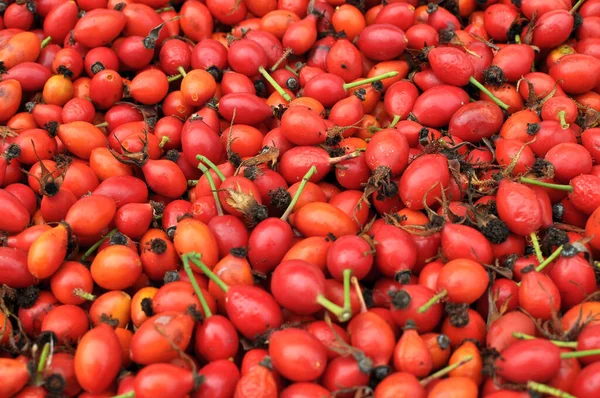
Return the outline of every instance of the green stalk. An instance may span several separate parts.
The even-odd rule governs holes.
[[[398,71],[392,71],[380,75],[365,79],[357,80],[359,81],[347,83],[343,85],[344,90],[348,90],[359,86],[375,82],[394,77],[398,75]]]
[[[161,140],[159,144],[159,146],[162,150],[166,144],[170,142],[170,138],[167,136],[162,136]]]
[[[347,311],[351,311],[351,282],[352,270],[350,269],[346,269],[343,271],[343,275],[344,297],[344,303],[343,308]]]
[[[589,356],[600,355],[600,349],[592,349],[590,350],[586,350],[563,353],[562,352],[561,357],[562,359],[579,358],[585,357]]]
[[[94,301],[96,298],[96,296],[92,294],[87,292],[80,288],[75,288],[73,291],[73,295],[88,301]]]
[[[95,127],[100,128],[106,127],[108,126],[108,122],[105,121],[105,122],[100,123],[95,125]]]
[[[167,79],[169,83],[174,81],[178,80],[184,76],[181,74],[176,74],[178,75],[174,75],[167,78]]]
[[[445,289],[440,292],[434,296],[419,308],[417,312],[422,314],[423,313],[424,313],[430,308],[437,303],[443,298],[447,295],[447,289],[446,291]]]
[[[201,261],[201,255],[195,252],[187,253],[188,258],[189,262],[190,262],[196,266],[210,279],[222,290],[227,293],[230,287],[226,284],[214,273]]]
[[[206,318],[212,317],[212,313],[204,296],[203,295],[201,290],[195,278],[190,266],[188,257],[187,253],[182,256],[183,267],[188,277],[199,300]]]
[[[292,68],[288,65],[287,64],[284,68],[292,73],[296,76],[298,76],[299,75],[297,71]]]
[[[52,41],[52,37],[50,36],[48,36],[42,41],[40,46],[42,49],[46,47]]]
[[[208,182],[215,201],[218,215],[221,216],[223,215],[223,211],[218,195],[217,189],[209,169],[204,165],[200,163],[199,162],[198,167],[203,173],[206,177]]]
[[[82,256],[80,260],[85,261],[89,256],[93,254],[96,249],[103,243],[108,239],[109,239],[118,231],[117,228],[115,228],[112,230],[106,235],[98,241],[85,252]]]
[[[454,364],[448,366],[432,374],[426,378],[421,380],[420,383],[423,386],[425,386],[435,379],[440,378],[448,374],[454,370],[467,363],[473,359],[473,355],[468,355],[460,361]]]
[[[37,382],[41,382],[42,378],[42,375],[46,367],[49,355],[50,355],[51,346],[50,343],[46,343],[43,347],[38,361],[38,365],[37,365],[35,378]]]
[[[187,74],[183,67],[181,66],[180,65],[177,69],[181,76],[185,77]]]
[[[212,169],[216,174],[218,178],[223,182],[226,178],[217,166],[211,161],[206,157],[202,155],[197,155],[196,158],[198,161],[203,163]]]
[[[521,183],[524,183],[552,189],[564,191],[571,192],[573,191],[573,187],[570,185],[559,184],[549,183],[544,182],[534,179],[523,177],[521,177],[520,180]]]
[[[281,216],[281,220],[286,221],[292,212],[300,197],[306,185],[312,176],[317,172],[317,168],[313,165],[304,176],[301,181],[299,186],[295,194],[283,215]]]
[[[537,235],[535,231],[530,234],[530,236],[534,250],[536,257],[537,258],[539,263],[543,263],[544,259],[542,254],[541,249]]]
[[[332,313],[337,317],[340,322],[344,322],[348,321],[351,317],[351,311],[348,310],[334,303],[329,300],[321,294],[317,296],[317,303]]]
[[[565,117],[566,113],[564,110],[562,110],[558,112],[559,121],[560,121],[562,129],[568,129],[570,126],[566,121]]]
[[[485,94],[489,96],[491,100],[504,110],[508,110],[509,106],[499,99],[480,83],[472,76],[469,79],[470,83],[477,87],[477,88]]]
[[[392,128],[396,126],[396,124],[400,121],[401,117],[399,115],[395,115],[392,121],[388,127],[388,128]]]
[[[571,16],[572,15],[576,13],[577,11],[583,4],[586,0],[579,0],[573,7],[570,11]]]
[[[578,398],[574,396],[556,388],[545,385],[537,382],[529,381],[527,384],[527,388],[532,391],[534,391],[542,394],[549,395],[559,398]]]
[[[576,348],[577,346],[577,342],[566,342],[555,340],[550,340],[552,343],[559,347],[564,348]],[[530,340],[537,339],[537,337],[525,334],[526,333],[517,332],[513,332],[512,335],[515,338],[522,340]]]
[[[261,66],[258,71],[271,85],[281,96],[286,102],[288,102],[292,101],[292,99],[290,95],[275,81],[265,69]]]
[[[545,260],[535,268],[536,272],[540,272],[553,261],[561,254],[563,248],[562,244]]]
[[[114,396],[111,398],[135,398],[135,391],[131,391],[129,392]]]

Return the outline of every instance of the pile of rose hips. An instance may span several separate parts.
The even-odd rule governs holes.
[[[360,0],[0,0],[0,231],[0,397],[320,398],[324,397],[435,398],[600,397],[600,264],[593,259],[600,254],[600,120],[600,0]]]

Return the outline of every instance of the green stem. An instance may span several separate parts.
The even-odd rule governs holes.
[[[187,74],[183,67],[181,66],[180,65],[177,69],[182,76],[185,77]]]
[[[261,66],[260,68],[259,66],[259,72],[271,85],[281,96],[286,102],[288,102],[292,101],[292,99],[290,95],[275,81],[265,69]]]
[[[545,260],[537,266],[535,270],[536,272],[540,272],[553,261],[561,254],[563,248],[562,244]]]
[[[41,382],[43,377],[42,375],[46,367],[49,355],[50,355],[51,346],[50,343],[46,343],[43,347],[39,357],[38,364],[36,370],[35,378],[36,384]]]
[[[201,290],[191,269],[189,262],[188,255],[184,254],[182,257],[183,267],[188,277],[199,300],[203,310],[205,317],[205,319],[211,317],[212,313],[204,296],[203,295]]]
[[[188,185],[188,186],[192,187],[197,185],[198,184],[198,180],[189,180],[187,181]]]
[[[389,128],[394,128],[399,121],[400,121],[401,117],[398,115],[394,115],[394,117],[392,121],[388,127]]]
[[[344,297],[344,303],[343,308],[347,311],[351,311],[351,282],[352,270],[350,269],[346,269],[343,271],[343,275]]]
[[[286,65],[285,68],[287,70],[294,74],[295,76],[299,76],[298,72],[292,68],[288,65]]]
[[[42,49],[46,47],[52,41],[52,37],[50,36],[48,36],[42,41],[40,46]]]
[[[183,77],[183,75],[181,74],[176,74],[178,75],[174,75],[167,78],[167,79],[169,83],[177,80]]]
[[[561,357],[562,359],[579,358],[590,356],[600,355],[600,349],[592,349],[590,350],[586,350],[563,353],[562,352]]]
[[[199,162],[198,167],[203,173],[206,177],[208,182],[215,201],[216,206],[218,215],[221,216],[223,215],[223,211],[218,195],[217,189],[209,169],[203,164]]]
[[[566,348],[576,348],[577,346],[577,342],[566,342],[555,340],[550,340],[552,343],[559,347]],[[513,332],[512,335],[515,338],[522,340],[530,340],[537,339],[537,337],[525,334],[526,333],[517,332]]]
[[[292,213],[293,209],[297,203],[306,185],[312,176],[317,172],[317,168],[313,165],[309,170],[303,177],[297,190],[289,205],[284,213],[281,217],[281,220],[286,221],[291,213]]]
[[[586,0],[579,0],[573,7],[570,11],[571,16],[572,15],[576,13],[577,11],[583,4]]]
[[[282,55],[270,69],[270,71],[271,73],[277,70],[283,61],[284,61],[292,54],[293,50],[290,48],[286,48],[283,53]]]
[[[532,391],[534,391],[542,394],[549,395],[559,398],[578,398],[574,396],[556,388],[545,385],[537,382],[529,381],[527,384],[527,388]]]
[[[469,79],[470,83],[477,87],[477,88],[485,94],[489,96],[491,100],[504,110],[508,110],[509,106],[499,99],[473,77],[471,76]]]
[[[317,303],[332,313],[337,317],[340,322],[344,322],[348,321],[351,317],[351,311],[337,305],[329,300],[323,295],[319,295],[317,298]]]
[[[558,117],[561,124],[562,130],[567,129],[571,126],[567,123],[566,122],[566,118],[565,120],[566,112],[563,110],[562,110],[558,112]]]
[[[442,377],[448,374],[454,370],[467,363],[473,359],[473,355],[468,355],[460,361],[454,364],[448,366],[432,374],[426,378],[421,380],[420,383],[423,386],[425,386],[434,380]]]
[[[543,263],[545,261],[544,260],[538,238],[536,233],[535,231],[530,234],[530,236],[536,257],[537,258],[539,263]]]
[[[191,252],[187,254],[188,258],[189,262],[190,262],[196,266],[210,279],[222,290],[226,293],[228,292],[229,288],[223,281],[204,264],[201,260],[201,255],[197,253]]]
[[[359,86],[375,82],[394,77],[398,75],[398,71],[392,71],[380,75],[365,79],[359,80],[355,82],[347,83],[343,85],[344,90],[348,90]]]
[[[517,44],[521,44],[521,39],[520,35],[515,35],[515,41]]]
[[[129,392],[118,395],[111,397],[112,398],[135,398],[135,391],[129,391]]]
[[[95,125],[95,127],[100,128],[106,127],[108,126],[108,122],[105,121],[105,122],[100,123]]]
[[[37,369],[37,373],[40,374],[44,371],[48,357],[50,353],[50,343],[46,343],[43,347],[38,363]]]
[[[174,8],[169,6],[161,8],[155,10],[156,12],[157,13],[158,13],[174,10]]]
[[[444,289],[429,300],[418,309],[418,313],[424,313],[431,307],[436,304],[443,298],[447,295],[447,290]]]
[[[198,161],[203,163],[213,170],[221,181],[224,181],[226,178],[217,166],[211,161],[206,157],[202,155],[197,155],[196,158]]]
[[[88,301],[94,301],[96,298],[96,296],[92,294],[87,292],[80,288],[75,288],[73,291],[73,295],[74,295]]]
[[[520,182],[523,183],[539,186],[552,189],[570,192],[574,191],[573,190],[572,186],[568,185],[560,184],[548,183],[544,182],[534,179],[524,177],[520,177]]]
[[[112,230],[106,235],[98,241],[85,252],[82,256],[80,260],[84,261],[91,255],[92,255],[97,248],[108,239],[109,239],[118,231],[117,228],[115,228]]]
[[[167,136],[162,136],[161,141],[160,140],[159,146],[161,149],[164,148],[165,145],[170,142],[170,138]]]

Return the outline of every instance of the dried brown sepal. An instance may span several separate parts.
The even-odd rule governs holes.
[[[236,176],[242,167],[246,167],[247,168],[257,166],[264,164],[268,165],[268,167],[272,168],[276,165],[280,152],[278,148],[271,146],[265,146],[259,154],[249,159],[243,160],[240,164],[235,173]]]
[[[225,202],[234,209],[242,213],[245,222],[248,227],[254,227],[261,221],[268,217],[268,212],[266,206],[259,204],[254,197],[243,192],[239,189],[237,190],[231,189],[222,190],[226,193]]]

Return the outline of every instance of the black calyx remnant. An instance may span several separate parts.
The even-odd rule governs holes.
[[[45,378],[44,385],[45,389],[49,392],[50,396],[60,396],[64,390],[66,386],[66,382],[63,376],[57,373],[53,373]]]
[[[206,69],[207,72],[212,75],[216,82],[220,83],[221,82],[223,77],[223,73],[222,70],[217,67],[213,65]]]
[[[468,311],[469,305],[467,304],[462,304],[446,303],[445,310],[448,315],[450,323],[453,327],[459,328],[467,326],[469,322],[469,315]]]
[[[72,71],[67,67],[63,65],[60,65],[57,69],[57,74],[61,74],[62,75],[66,78],[70,78],[74,77],[74,75]]]
[[[17,304],[19,308],[27,309],[32,307],[38,299],[40,291],[38,287],[33,286],[21,289],[18,289],[17,294]]]
[[[540,124],[538,123],[531,123],[527,125],[527,131],[526,129],[527,134],[532,136],[538,133],[540,129]]]
[[[563,204],[561,203],[555,203],[552,207],[552,211],[553,221],[556,222],[561,222],[563,217],[565,213],[565,208]]]
[[[499,67],[495,65],[492,65],[484,70],[483,71],[484,83],[495,87],[499,87],[506,83],[507,79],[504,74],[503,70]]]
[[[152,253],[160,255],[165,253],[167,249],[167,244],[165,240],[160,238],[154,238],[150,243],[150,249]]]
[[[260,97],[265,97],[267,93],[267,89],[266,85],[264,81],[260,79],[258,79],[254,81],[254,86],[256,91],[256,95]]]
[[[561,251],[561,256],[569,258],[576,256],[580,252],[578,248],[573,245],[569,243],[565,243],[562,250]]]
[[[93,74],[96,74],[106,69],[104,65],[99,61],[98,61],[94,63],[90,68]]]
[[[46,123],[45,123],[43,127],[49,134],[49,135],[53,137],[56,136],[59,125],[59,123],[55,121],[50,121]]]
[[[411,274],[411,270],[404,270],[397,272],[394,277],[394,278],[397,282],[401,284],[406,285],[410,283]]]
[[[238,248],[233,248],[229,251],[231,255],[237,258],[243,258],[247,257],[248,253],[248,251],[246,248],[242,247],[236,247]]]
[[[279,210],[285,211],[291,202],[292,197],[288,190],[282,187],[277,188],[277,189],[269,191],[270,204],[275,207]]]
[[[569,238],[566,232],[557,228],[551,227],[546,230],[545,236],[541,240],[540,245],[542,252],[543,256],[549,256],[553,252],[555,247],[567,244],[569,242]]]
[[[118,245],[127,245],[129,242],[128,237],[123,234],[119,232],[116,232],[116,233],[112,235],[109,241],[109,246]]]
[[[176,271],[167,271],[164,276],[163,279],[164,284],[166,284],[180,280],[180,274]]]
[[[154,315],[153,307],[152,303],[152,299],[148,297],[144,297],[146,298],[143,298],[140,304],[142,310],[147,317],[150,317]]]
[[[575,32],[583,23],[583,18],[579,13],[575,13],[574,15],[573,13],[574,23],[572,31],[573,32]]]
[[[299,87],[299,82],[297,78],[295,77],[289,77],[286,81],[286,86],[289,90],[294,91],[296,91]]]
[[[388,293],[390,295],[392,304],[395,309],[405,309],[409,306],[412,299],[408,292],[404,290],[399,290],[397,291],[392,291]]]
[[[500,244],[504,242],[508,239],[509,234],[509,230],[506,224],[501,220],[497,218],[490,218],[480,229],[481,233],[493,244]]]

